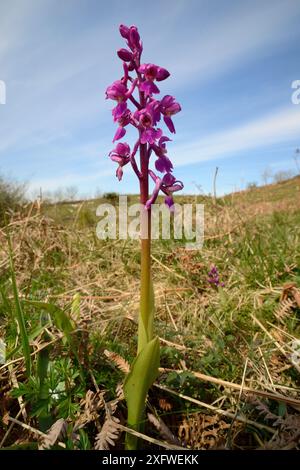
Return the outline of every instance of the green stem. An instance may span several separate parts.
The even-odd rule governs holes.
[[[153,328],[152,301],[151,262],[151,209],[142,211],[141,216],[141,270],[140,305],[140,311],[138,335],[138,354],[153,337]],[[142,206],[145,206],[149,196],[148,162],[147,148],[147,144],[140,144],[140,151],[141,171],[142,175],[140,181],[140,202]]]

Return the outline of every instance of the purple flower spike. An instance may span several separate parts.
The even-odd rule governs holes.
[[[122,179],[124,166],[129,163],[140,180],[142,188],[146,180],[144,173],[149,174],[155,184],[152,196],[147,201],[148,193],[145,187],[141,192],[141,200],[147,209],[154,203],[160,191],[165,194],[165,203],[172,211],[174,207],[173,193],[183,188],[182,182],[177,180],[172,173],[173,165],[167,153],[167,143],[171,139],[163,134],[163,129],[157,128],[162,116],[169,132],[176,133],[172,117],[182,109],[179,104],[172,95],[166,95],[160,100],[153,97],[161,92],[155,83],[167,79],[170,75],[168,70],[152,63],[141,63],[141,58],[143,47],[137,27],[133,26],[120,25],[120,34],[125,40],[127,47],[120,48],[117,52],[118,57],[123,61],[123,76],[106,88],[106,98],[114,100],[116,104],[112,111],[113,120],[117,123],[118,127],[113,138],[113,142],[118,141],[124,137],[130,125],[138,131],[138,138],[131,153],[128,143],[119,142],[109,155],[112,161],[118,164],[116,175],[118,179]],[[154,163],[156,170],[164,175],[160,179],[149,167],[152,153],[156,156]],[[135,159],[138,149],[140,149],[141,164],[139,166]],[[130,109],[131,104],[134,108]]]

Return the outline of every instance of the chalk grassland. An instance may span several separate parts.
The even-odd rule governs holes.
[[[183,241],[161,240],[153,242],[153,273],[156,303],[156,331],[161,340],[161,374],[150,392],[141,447],[149,449],[184,447],[196,449],[221,448],[239,449],[278,448],[290,449],[299,447],[300,409],[299,377],[300,367],[300,177],[283,182],[215,199],[201,195],[180,197],[176,201],[205,203],[205,241],[202,251],[185,251]],[[0,442],[2,447],[23,448],[45,447],[90,449],[123,448],[126,425],[126,409],[122,392],[122,381],[136,350],[137,317],[139,306],[139,243],[131,240],[99,240],[96,236],[96,208],[104,199],[51,205],[31,204],[12,214],[0,233],[0,333],[6,344],[7,362],[0,366],[1,407]],[[217,266],[224,287],[215,287],[208,282],[208,273],[212,265]],[[25,374],[23,319],[29,347],[30,377]],[[8,232],[12,243],[11,262],[16,280],[14,285],[10,264],[7,236]],[[137,201],[136,196],[130,196],[129,203]],[[106,202],[116,202],[112,194]]]

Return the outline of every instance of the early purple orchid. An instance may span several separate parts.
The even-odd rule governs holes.
[[[125,142],[119,142],[109,154],[111,160],[119,164],[115,174],[120,181],[123,175],[123,168],[130,163],[139,180],[140,188],[140,201],[144,208],[141,212],[141,286],[137,357],[132,366],[131,370],[124,383],[124,393],[127,403],[128,412],[127,419],[128,427],[139,431],[144,411],[147,391],[153,378],[158,375],[159,359],[159,337],[153,337],[153,306],[154,302],[151,275],[151,208],[158,196],[160,191],[165,195],[165,203],[171,211],[175,210],[173,198],[173,193],[183,189],[183,183],[177,180],[173,174],[173,165],[167,154],[167,143],[171,140],[158,125],[162,117],[169,131],[175,134],[175,128],[171,117],[182,109],[173,96],[167,95],[160,100],[153,97],[159,95],[160,91],[156,84],[168,78],[171,74],[164,68],[151,63],[141,63],[141,56],[143,48],[139,33],[136,26],[130,26],[120,25],[120,34],[126,40],[128,48],[122,48],[117,51],[117,55],[123,62],[123,78],[112,83],[106,90],[106,98],[115,101],[116,105],[112,111],[113,121],[119,125],[113,138],[113,142],[122,139],[130,126],[136,129],[138,137],[132,148]],[[137,438],[127,432],[126,443],[127,450],[135,450],[137,445]],[[152,154],[156,158],[154,165],[156,170],[163,174],[160,178],[149,166]],[[152,194],[149,198],[149,176],[154,181],[155,186]],[[135,158],[139,149],[140,156],[140,164],[138,165]],[[140,395],[136,398],[137,384],[144,384],[138,388]],[[130,109],[130,105],[134,105],[134,110]]]
[[[118,102],[112,110],[113,120],[117,123],[118,127],[113,138],[113,143],[125,137],[127,126],[131,125],[137,129],[139,136],[131,155],[128,144],[120,144],[126,146],[126,156],[123,148],[118,145],[110,154],[110,158],[119,164],[116,174],[119,180],[123,177],[123,166],[130,162],[141,183],[146,181],[149,173],[155,183],[155,188],[150,200],[148,196],[148,184],[144,183],[144,190],[141,185],[141,201],[148,210],[158,196],[156,178],[160,181],[159,190],[166,194],[165,201],[169,207],[173,207],[172,192],[172,187],[176,179],[172,174],[173,165],[167,154],[166,143],[172,139],[162,134],[163,130],[157,126],[162,116],[169,131],[175,134],[175,128],[171,117],[182,109],[173,96],[167,95],[160,100],[152,97],[160,92],[155,82],[159,82],[168,78],[170,74],[165,68],[151,63],[141,63],[141,56],[143,48],[138,29],[134,26],[120,25],[120,34],[126,40],[128,48],[122,48],[117,51],[117,55],[123,62],[124,75],[121,79],[114,82],[106,88],[106,98]],[[152,153],[156,156],[155,169],[160,172],[166,174],[165,178],[153,177],[154,173],[149,171],[149,161]],[[135,155],[139,147],[141,152],[141,164],[139,170],[135,159]],[[184,187],[180,181],[176,186],[176,191]],[[136,108],[133,112],[129,108],[130,103]],[[138,90],[138,98],[133,97],[136,89]],[[135,72],[136,78],[131,76],[129,72]],[[167,188],[171,177],[174,181]]]

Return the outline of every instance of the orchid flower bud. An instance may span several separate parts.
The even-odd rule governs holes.
[[[128,39],[130,30],[129,29],[128,27],[122,24],[121,24],[119,28],[120,33],[123,38]]]
[[[133,56],[131,52],[124,48],[117,50],[117,54],[120,59],[126,62],[131,62],[133,60]]]

